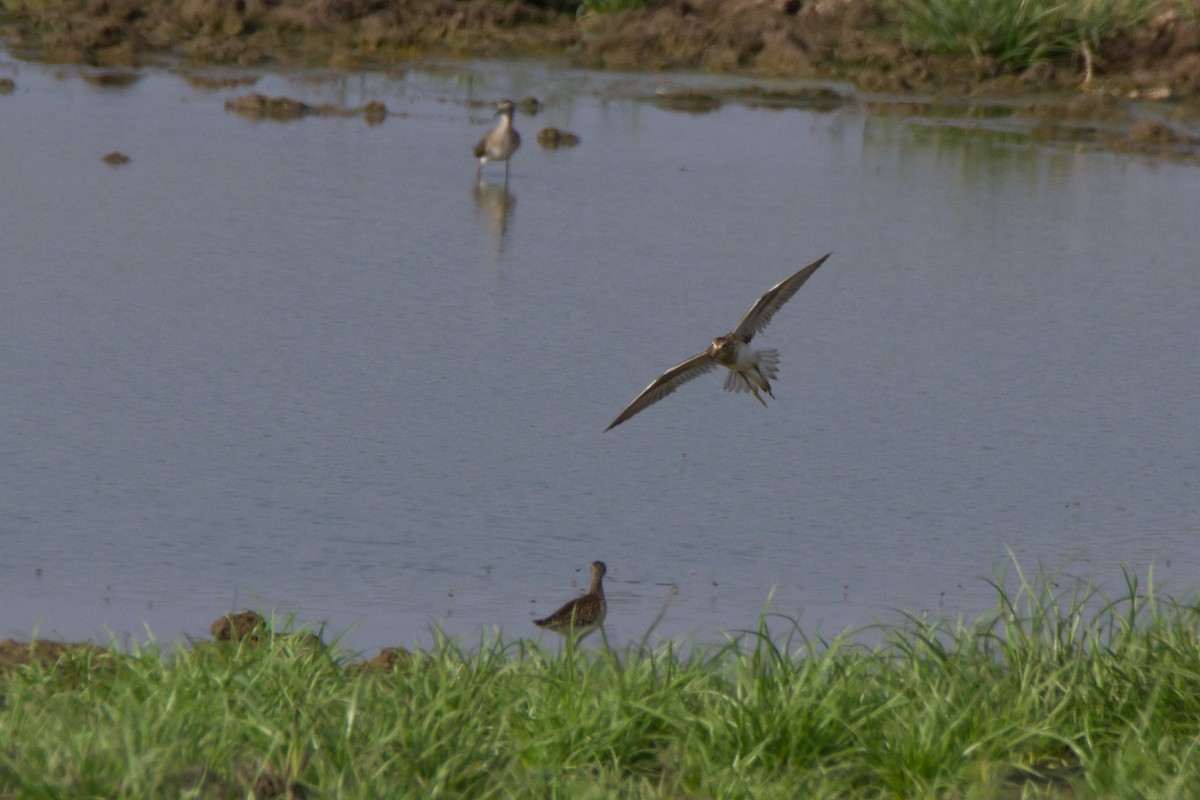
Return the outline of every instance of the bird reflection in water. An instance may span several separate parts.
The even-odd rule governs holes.
[[[487,183],[479,183],[474,186],[473,195],[479,216],[485,223],[496,240],[499,252],[503,250],[504,241],[516,204],[516,197],[508,190],[507,186]]]

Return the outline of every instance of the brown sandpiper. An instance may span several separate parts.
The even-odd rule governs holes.
[[[509,167],[509,159],[519,147],[521,141],[519,133],[512,127],[512,122],[515,106],[511,100],[502,100],[497,105],[496,116],[501,117],[495,127],[480,139],[474,149],[474,156],[480,160],[477,170],[477,182],[480,178],[483,166],[490,161],[503,161],[505,165],[505,185],[508,181]]]
[[[534,624],[541,628],[552,631],[569,638],[573,636],[578,641],[601,626],[606,616],[607,607],[602,581],[606,573],[606,565],[600,561],[596,561],[591,564],[591,583],[587,593],[566,603],[552,614],[542,619],[534,620]]]
[[[729,369],[723,389],[733,392],[750,392],[766,408],[759,389],[775,399],[769,381],[777,377],[779,360],[778,351],[774,349],[751,350],[749,345],[755,335],[766,327],[774,315],[799,289],[824,262],[831,252],[783,280],[760,297],[732,331],[714,339],[707,350],[688,359],[666,371],[644,389],[604,431],[610,430],[646,408],[671,394],[681,385],[719,366]]]

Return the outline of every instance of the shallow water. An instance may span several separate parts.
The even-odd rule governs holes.
[[[573,596],[593,558],[609,563],[610,641],[635,641],[663,614],[653,636],[719,640],[720,631],[754,625],[765,600],[813,633],[900,619],[897,609],[975,615],[995,602],[988,582],[1010,562],[1090,578],[1118,592],[1124,567],[1190,597],[1200,570],[1200,390],[1195,166],[1031,144],[1014,137],[933,126],[849,104],[828,112],[724,106],[711,114],[677,113],[637,98],[684,77],[597,74],[524,64],[427,65],[392,75],[266,75],[255,85],[209,90],[156,70],[124,89],[93,86],[75,73],[4,61],[18,91],[0,100],[4,242],[0,257],[0,608],[0,636],[105,637],[202,635],[220,612],[256,605],[329,627],[358,649],[429,641],[430,624],[470,639],[497,625],[510,637],[535,634],[530,621]],[[828,250],[834,255],[755,342],[781,349],[782,367],[769,410],[706,375],[608,434],[601,431],[653,377],[730,328],[763,290]],[[547,103],[542,114],[515,120],[524,137],[506,193],[495,164],[476,187],[470,149],[490,122],[485,100],[532,95]],[[394,114],[376,127],[357,117],[254,122],[224,111],[225,100],[250,91],[355,107],[380,99]],[[549,153],[533,141],[545,124],[579,133],[581,146]],[[133,160],[115,169],[99,159],[116,148]]]

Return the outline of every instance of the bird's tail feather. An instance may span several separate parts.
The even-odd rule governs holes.
[[[750,388],[746,381],[739,372],[731,370],[727,374],[723,387],[727,391],[735,393],[742,393],[749,392]]]
[[[768,381],[775,379],[778,374],[778,367],[780,362],[778,350],[774,349],[764,349],[758,350],[754,353],[759,370]]]
[[[769,382],[777,376],[778,372],[779,358],[778,351],[774,349],[763,349],[754,352],[755,361],[758,371],[761,375],[761,384],[759,376],[752,371],[744,373],[731,369],[725,379],[723,387],[726,391],[737,393],[749,392],[754,393],[757,388],[767,392],[768,396],[773,396]]]

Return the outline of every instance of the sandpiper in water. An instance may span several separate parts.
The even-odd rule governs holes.
[[[582,596],[566,603],[552,614],[542,619],[534,620],[535,625],[567,637],[574,636],[578,641],[602,625],[605,618],[607,609],[602,580],[606,572],[606,565],[600,561],[596,561],[591,564],[591,582],[588,592]]]
[[[777,311],[788,301],[831,254],[827,254],[784,280],[762,295],[731,332],[715,338],[707,350],[684,361],[662,374],[635,398],[605,430],[610,430],[646,408],[673,393],[681,385],[721,365],[730,370],[723,387],[730,392],[750,392],[765,408],[766,404],[759,392],[760,388],[774,399],[769,381],[777,376],[779,359],[777,349],[750,350],[749,345],[755,334],[763,330]]]
[[[503,100],[497,104],[499,121],[494,128],[481,138],[474,149],[474,154],[480,161],[477,171],[477,181],[480,180],[483,166],[490,161],[503,161],[505,165],[505,181],[507,185],[510,158],[520,145],[520,134],[511,126],[515,107],[511,100]]]

